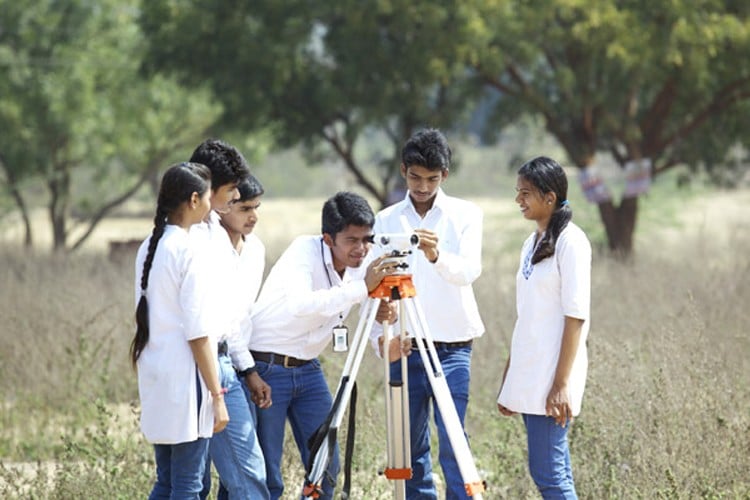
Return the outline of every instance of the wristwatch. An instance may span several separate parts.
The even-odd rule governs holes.
[[[237,371],[237,373],[240,377],[244,378],[248,375],[254,372],[257,372],[257,366],[254,365],[252,366],[240,371]]]

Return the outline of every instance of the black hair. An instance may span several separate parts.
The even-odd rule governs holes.
[[[556,194],[556,205],[542,239],[539,243],[531,261],[533,265],[554,254],[557,239],[572,218],[572,211],[567,200],[568,181],[564,170],[556,161],[544,156],[540,156],[529,161],[522,165],[518,171],[518,175],[536,187],[542,195],[551,192]]]
[[[438,170],[445,171],[449,171],[452,153],[444,134],[436,129],[430,128],[418,131],[408,140],[402,149],[402,163],[407,169],[412,166],[422,166],[432,171]]]
[[[243,202],[255,198],[264,194],[264,188],[256,177],[250,174],[248,177],[244,179],[238,184],[239,198],[236,202]]]
[[[212,189],[215,190],[227,184],[236,184],[250,175],[250,169],[245,159],[242,155],[235,147],[230,145],[219,139],[207,139],[199,145],[191,155],[190,162],[203,164],[208,167],[211,173],[212,181]]]
[[[331,238],[335,238],[336,234],[350,225],[372,227],[374,226],[374,214],[368,202],[360,195],[350,192],[338,192],[324,203],[322,214],[322,233],[329,234]]]
[[[171,166],[162,177],[154,220],[154,226],[149,242],[147,254],[144,261],[140,284],[141,296],[138,302],[135,315],[136,325],[136,332],[130,347],[131,362],[135,365],[149,339],[149,323],[148,302],[146,296],[148,285],[149,276],[158,242],[163,234],[170,215],[180,208],[182,204],[190,200],[193,193],[203,196],[211,185],[211,174],[209,169],[201,164],[184,162],[177,165]]]

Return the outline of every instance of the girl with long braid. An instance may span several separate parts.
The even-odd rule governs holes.
[[[205,294],[200,293],[206,276],[198,257],[189,243],[188,229],[199,222],[210,212],[211,173],[205,166],[194,163],[182,163],[169,168],[162,178],[152,233],[140,246],[136,259],[136,333],[131,345],[131,359],[136,369],[141,407],[141,430],[154,447],[157,477],[149,498],[165,498],[198,499],[207,459],[209,438],[227,425],[228,417],[216,365],[218,340],[201,301]]]
[[[523,244],[516,280],[517,321],[514,328],[510,350],[497,403],[499,412],[505,416],[521,413],[527,432],[528,458],[530,473],[543,498],[577,498],[573,479],[567,435],[572,419],[580,413],[587,370],[586,340],[589,328],[590,298],[591,246],[584,232],[571,221],[572,213],[567,197],[568,182],[564,171],[556,161],[545,157],[538,157],[524,164],[518,171],[516,200],[525,218],[536,222],[537,228]]]

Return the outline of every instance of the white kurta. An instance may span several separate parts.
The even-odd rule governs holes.
[[[168,225],[158,243],[152,263],[146,296],[148,301],[150,334],[148,341],[137,362],[138,384],[141,407],[141,429],[148,441],[157,444],[174,444],[193,441],[200,437],[206,438],[212,435],[213,413],[210,393],[198,370],[188,341],[208,336],[215,351],[217,343],[216,332],[211,330],[211,323],[203,303],[205,295],[202,291],[207,277],[204,267],[190,243],[188,232],[178,226]],[[150,237],[142,243],[136,258],[135,300],[137,305],[141,292],[141,277]],[[202,389],[198,399],[198,383]]]
[[[571,405],[574,415],[578,415],[581,408],[587,370],[587,353],[586,344],[590,323],[590,300],[591,246],[584,232],[570,221],[558,238],[554,255],[535,264],[527,279],[523,272],[524,259],[533,249],[534,233],[527,239],[522,248],[516,282],[517,319],[512,337],[510,363],[504,384],[498,398],[498,403],[515,412],[538,415],[546,415],[545,403],[553,382],[560,352],[565,316],[584,320],[578,348],[569,379]]]

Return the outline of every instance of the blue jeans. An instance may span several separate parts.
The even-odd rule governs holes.
[[[569,448],[567,438],[569,424],[564,428],[556,424],[554,418],[540,415],[522,414],[527,433],[528,457],[530,474],[542,496],[546,499],[577,499],[572,473]]]
[[[442,419],[433,395],[432,388],[419,353],[415,350],[408,358],[408,379],[409,399],[412,479],[406,481],[406,498],[424,500],[438,498],[432,478],[432,467],[430,445],[429,412],[432,405],[438,434],[439,460],[445,479],[447,500],[471,498],[466,495],[465,486]],[[455,348],[442,346],[436,349],[450,392],[463,428],[469,396],[471,354],[473,349],[469,346]],[[398,361],[390,364],[390,375],[392,380],[401,380],[401,365]]]
[[[308,440],[325,420],[332,406],[332,397],[318,360],[315,359],[301,366],[288,368],[274,363],[257,362],[258,372],[265,382],[271,386],[273,403],[270,408],[257,410],[257,425],[258,437],[265,456],[267,480],[272,499],[276,500],[282,496],[284,488],[281,466],[286,418],[288,418],[296,444],[301,456],[303,467],[307,465],[309,458]],[[333,458],[325,477],[321,499],[332,499],[339,466],[338,447],[336,447]]]
[[[249,398],[245,395],[244,382],[239,379],[232,366],[230,357],[226,355],[219,355],[219,374],[222,387],[227,389],[224,398],[229,416],[229,423],[223,431],[213,435],[209,442],[209,455],[218,473],[221,483],[219,498],[242,499],[269,499],[269,494],[266,484],[266,466],[259,442],[257,438],[255,422],[248,405]],[[204,489],[203,494],[207,495],[210,489],[210,471],[208,466],[204,478]]]
[[[208,449],[208,439],[200,438],[195,441],[171,445],[159,444],[154,444],[155,459],[157,470],[157,479],[149,496],[149,500],[166,499],[198,499],[202,486],[202,482]]]

